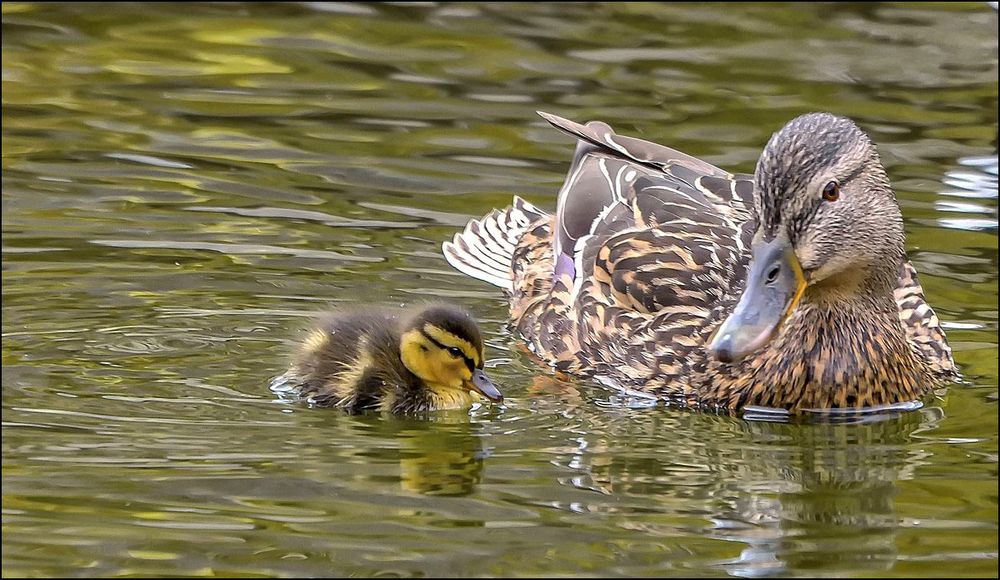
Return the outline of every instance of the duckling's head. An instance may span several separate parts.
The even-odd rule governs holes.
[[[901,212],[874,144],[851,120],[824,113],[813,113],[797,117],[772,136],[756,166],[754,193],[758,222],[752,245],[752,258],[744,292],[732,314],[715,333],[710,349],[723,363],[739,359],[766,345],[802,299],[826,305],[890,296],[896,283],[898,266],[904,255],[904,233]]]
[[[403,364],[436,394],[443,397],[455,397],[473,390],[492,401],[503,401],[503,396],[483,371],[484,357],[483,341],[477,325],[466,313],[452,307],[437,305],[420,310],[405,323],[400,341],[400,351]]]

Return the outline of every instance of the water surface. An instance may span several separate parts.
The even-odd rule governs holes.
[[[937,5],[489,4],[437,4],[47,4],[3,3],[3,575],[337,575],[996,576],[997,570],[997,14],[983,3]],[[579,120],[604,119],[620,132],[671,145],[733,171],[749,171],[770,134],[797,114],[821,109],[854,117],[877,141],[904,210],[909,251],[967,379],[919,410],[863,423],[780,424],[636,405],[596,385],[558,381],[528,359],[504,326],[507,305],[495,289],[451,270],[438,250],[463,224],[518,195],[551,209],[574,143],[533,114],[538,109]],[[487,335],[490,372],[508,395],[505,406],[435,414],[430,420],[348,415],[279,402],[266,389],[316,312],[340,303],[406,304],[445,299],[474,312]]]

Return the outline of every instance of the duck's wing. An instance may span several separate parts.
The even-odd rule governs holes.
[[[578,280],[593,279],[607,284],[607,291],[618,304],[646,313],[654,313],[665,307],[693,302],[706,302],[722,298],[717,294],[728,290],[733,279],[740,276],[749,256],[748,248],[754,225],[752,221],[736,222],[718,211],[707,197],[699,192],[681,192],[668,180],[646,176],[635,180],[629,205],[633,215],[633,223],[601,224],[577,242],[576,259],[579,265]],[[722,277],[709,278],[710,272]]]
[[[548,235],[536,230],[541,222],[548,221],[550,216],[519,197],[514,195],[513,205],[501,210],[493,210],[482,218],[470,220],[462,232],[455,234],[453,240],[442,243],[442,251],[447,261],[458,270],[470,276],[495,285],[512,294],[518,287],[518,272],[514,271],[520,261],[514,258],[518,247],[530,239],[548,245]]]
[[[709,255],[691,254],[683,248],[693,241],[704,240],[709,247],[742,253],[752,218],[752,182],[750,176],[730,174],[706,162],[667,147],[639,139],[618,135],[604,122],[591,122],[584,125],[540,111],[542,117],[559,129],[580,139],[569,172],[558,197],[553,244],[554,280],[566,276],[576,281],[571,286],[578,291],[581,281],[595,274],[592,265],[602,268],[619,256],[610,248],[602,260],[601,248],[615,236],[614,247],[629,248],[633,256],[618,265],[618,284],[622,297],[630,295],[651,307],[658,302],[649,293],[648,277],[657,277],[661,266],[680,272],[693,263],[716,258]],[[635,293],[647,293],[641,300]],[[624,242],[631,237],[631,247]]]
[[[608,124],[598,121],[593,121],[586,124],[581,124],[546,112],[538,111],[539,115],[555,127],[597,148],[606,150],[620,157],[648,167],[652,169],[670,173],[670,168],[676,166],[687,167],[699,174],[726,177],[729,173],[702,160],[665,146],[640,139],[616,134]]]
[[[945,380],[955,380],[961,376],[952,356],[952,352],[939,319],[933,309],[926,301],[915,269],[910,261],[904,260],[900,266],[898,283],[894,293],[899,310],[899,317],[910,343],[929,366],[934,374]]]

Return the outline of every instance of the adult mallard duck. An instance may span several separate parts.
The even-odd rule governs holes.
[[[793,411],[871,407],[917,401],[934,386],[959,377],[945,335],[904,252],[903,220],[887,175],[871,140],[850,120],[821,112],[797,117],[772,136],[761,155],[753,175],[735,175],[667,147],[619,135],[603,122],[581,124],[540,112],[549,123],[580,140],[553,216],[516,197],[512,206],[473,221],[442,248],[447,259],[458,271],[502,287],[510,297],[510,320],[531,351],[561,371],[594,377],[617,387],[697,407],[734,410],[753,405]]]
[[[283,397],[304,399],[317,406],[336,406],[353,412],[374,409],[396,413],[404,413],[469,407],[475,399],[469,391],[475,391],[492,401],[502,401],[502,395],[483,371],[484,355],[483,342],[477,324],[467,315],[451,306],[433,305],[414,311],[384,310],[348,311],[327,314],[300,347],[288,371],[272,380],[270,389]]]

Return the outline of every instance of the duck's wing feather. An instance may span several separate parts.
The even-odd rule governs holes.
[[[470,220],[462,232],[455,234],[454,240],[442,243],[442,251],[447,261],[458,270],[468,275],[495,285],[510,293],[516,290],[514,265],[518,263],[514,258],[518,244],[534,230],[536,223],[550,216],[519,197],[515,196],[512,205],[502,210],[494,210],[482,218]]]
[[[934,374],[946,380],[954,380],[960,378],[960,372],[952,357],[952,352],[939,319],[930,305],[925,299],[922,287],[918,279],[916,270],[910,261],[904,260],[900,266],[898,283],[894,293],[899,310],[899,317],[910,343],[925,360]]]
[[[704,161],[668,147],[640,139],[616,134],[610,126],[600,121],[593,121],[584,125],[549,113],[537,111],[540,116],[558,129],[614,156],[629,160],[657,171],[670,172],[670,168],[675,166],[686,167],[702,175],[728,176],[729,173]]]
[[[584,125],[540,111],[541,116],[556,127],[580,140],[557,202],[555,237],[553,243],[556,276],[568,274],[575,278],[579,272],[577,265],[579,242],[587,236],[612,233],[628,227],[655,227],[659,223],[680,219],[695,223],[721,217],[732,223],[743,222],[752,216],[752,183],[748,176],[734,176],[708,163],[667,147],[635,138],[618,135],[607,124],[595,121]]]
[[[634,138],[617,135],[608,125],[597,121],[583,125],[546,113],[540,113],[549,123],[580,140],[558,199],[553,240],[554,280],[569,277],[570,302],[575,299],[584,281],[592,277],[608,278],[614,296],[622,301],[620,305],[651,311],[666,302],[676,302],[675,290],[653,283],[677,279],[686,268],[693,273],[703,261],[720,259],[718,255],[684,249],[689,244],[725,253],[742,262],[752,229],[752,183],[749,176],[730,174],[710,164],[670,148]],[[700,280],[687,280],[697,288]]]
[[[580,139],[568,176],[559,195],[556,216],[536,223],[534,232],[523,237],[513,257],[512,319],[533,350],[561,370],[593,369],[631,359],[642,375],[643,359],[652,365],[665,361],[662,351],[665,347],[682,354],[697,344],[692,333],[704,327],[706,318],[721,310],[743,279],[754,222],[752,215],[752,184],[749,177],[733,175],[669,148],[632,138],[619,138],[606,124],[593,122],[583,126],[547,114],[548,121]]]

